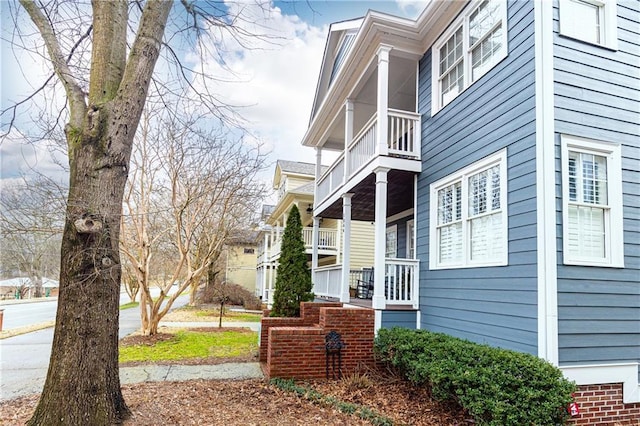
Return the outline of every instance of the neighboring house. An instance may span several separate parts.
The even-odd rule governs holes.
[[[35,287],[28,277],[20,277],[3,280],[0,280],[0,299],[11,299],[24,297],[25,298],[30,298],[35,297]],[[58,295],[59,285],[58,281],[47,278],[43,278],[42,281],[43,297],[53,297]],[[20,293],[20,289],[24,289],[21,295]]]
[[[230,242],[225,245],[224,262],[225,266],[224,275],[224,280],[227,282],[240,285],[252,293],[256,292],[256,252],[257,246],[256,239],[257,233],[253,232],[243,237],[232,238]]]
[[[374,291],[370,304],[375,311],[376,328],[398,325],[442,332],[474,341],[535,354],[561,367],[567,376],[580,384],[622,383],[625,403],[639,402],[640,322],[640,55],[640,2],[631,0],[562,0],[548,1],[493,0],[487,1],[431,1],[416,21],[370,12],[364,18],[331,25],[309,126],[302,144],[316,149],[318,165],[325,150],[341,153],[325,173],[316,168],[316,195],[313,214],[317,220],[344,220],[344,257],[350,252],[349,219],[374,222]],[[352,303],[360,302],[344,294],[349,283],[343,279],[340,289],[314,291]],[[322,267],[314,269],[314,283],[324,282]]]
[[[273,206],[263,206],[262,225],[257,240],[257,273],[256,288],[261,291],[257,294],[269,305],[272,301],[283,231],[290,211],[294,204],[299,208],[303,230],[303,237],[309,261],[315,258],[315,263],[310,263],[315,269],[325,271],[324,282],[315,281],[316,292],[323,293],[321,289],[333,286],[338,289],[341,282],[342,266],[344,260],[342,229],[342,221],[330,218],[317,219],[315,239],[312,212],[314,200],[314,177],[316,173],[316,164],[282,160],[276,162],[272,188],[277,192],[277,204]],[[361,278],[363,267],[371,267],[373,263],[373,256],[367,248],[372,244],[371,236],[373,229],[371,222],[353,222],[353,238],[359,245],[354,244],[346,269],[347,277],[355,287],[357,279]],[[326,171],[326,167],[318,166],[319,170]],[[345,290],[349,295],[349,285]],[[319,244],[313,244],[314,238]]]

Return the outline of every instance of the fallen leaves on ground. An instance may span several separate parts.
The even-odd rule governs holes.
[[[153,425],[279,425],[369,425],[370,423],[353,415],[341,413],[335,407],[315,404],[290,392],[284,391],[261,380],[224,381],[220,380],[193,380],[195,381],[143,383],[123,386],[122,391],[133,416],[123,424],[132,426]],[[340,380],[308,382],[304,384],[328,396],[333,396],[342,401],[363,405],[401,425],[430,426],[447,426],[471,424],[457,407],[433,401],[427,389],[414,387],[405,381],[374,372],[368,372],[365,378],[355,376]],[[31,417],[39,396],[33,395],[0,403],[0,425],[22,425]]]

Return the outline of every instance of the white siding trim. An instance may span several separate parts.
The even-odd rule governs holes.
[[[570,366],[560,367],[563,373],[569,380],[573,380],[579,385],[590,385],[616,383],[623,383],[623,402],[626,404],[640,402],[640,386],[638,381],[639,367],[639,363],[621,363],[619,364],[606,364]]]
[[[414,214],[414,210],[415,209],[411,208],[396,214],[392,216],[387,217],[387,223],[392,223],[401,219],[412,216]]]
[[[538,356],[557,366],[559,361],[558,338],[558,326],[556,241],[555,196],[555,161],[553,51],[553,2],[544,1],[540,2],[536,1],[534,5],[535,29],[535,69],[536,113],[536,187],[537,209],[537,270],[538,292]]]

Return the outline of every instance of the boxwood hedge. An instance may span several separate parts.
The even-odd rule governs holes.
[[[438,333],[400,328],[380,329],[375,345],[375,353],[381,361],[392,366],[414,384],[430,386],[433,397],[441,400],[454,399],[481,425],[562,425],[568,417],[566,409],[576,388],[575,384],[564,378],[560,370],[549,363],[533,355],[479,344]]]

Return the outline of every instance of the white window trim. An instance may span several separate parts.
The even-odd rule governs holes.
[[[430,246],[429,255],[429,269],[433,270],[504,266],[508,264],[508,216],[507,159],[507,150],[505,148],[452,174],[431,184],[430,191],[429,242]],[[504,237],[504,255],[489,262],[471,262],[468,233],[468,219],[467,190],[463,184],[462,195],[462,234],[463,258],[462,263],[454,265],[442,265],[438,263],[439,248],[437,234],[438,202],[438,190],[455,182],[467,180],[469,176],[490,168],[496,165],[500,165],[500,194],[501,210],[503,215],[502,230]]]
[[[431,102],[432,106],[432,115],[434,115],[448,104],[458,97],[472,85],[497,65],[502,60],[507,57],[508,49],[507,8],[506,0],[500,0],[502,28],[502,46],[501,50],[497,55],[494,65],[486,70],[477,77],[475,81],[471,81],[471,76],[472,68],[468,43],[469,33],[469,17],[481,4],[485,0],[474,0],[466,7],[460,15],[436,41],[432,47],[432,76],[431,80],[432,92]],[[462,91],[446,103],[441,103],[441,91],[439,81],[440,73],[439,69],[440,57],[440,49],[448,40],[461,26],[463,26],[463,41],[464,81]]]
[[[406,259],[415,259],[415,232],[414,219],[406,221],[406,240],[407,238],[406,247]],[[411,242],[413,241],[414,248],[414,253],[411,257]]]
[[[559,31],[560,35],[570,38],[582,41],[582,42],[615,50],[618,50],[617,27],[617,0],[580,0],[584,2],[601,8],[603,16],[600,33],[601,43],[596,43],[583,39],[576,35],[567,33],[567,25],[563,26],[563,22],[567,22],[571,17],[567,10],[563,5],[567,0],[559,0]]]
[[[395,258],[397,257],[398,247],[398,240],[397,225],[393,224],[395,225],[387,226],[385,234],[385,258]],[[389,233],[391,233],[395,234],[395,247],[394,256],[389,257],[388,255],[387,257],[387,252],[386,248],[387,238],[386,238]]]
[[[622,182],[621,151],[620,145],[563,134],[561,138],[562,182],[562,208],[563,230],[563,263],[567,265],[575,265],[622,268],[624,264],[623,219]],[[575,151],[603,156],[607,158],[607,185],[609,210],[605,220],[605,250],[606,256],[602,262],[571,256],[568,245],[567,226],[568,221],[569,187],[567,183],[569,174],[569,169],[568,161],[569,151]]]

